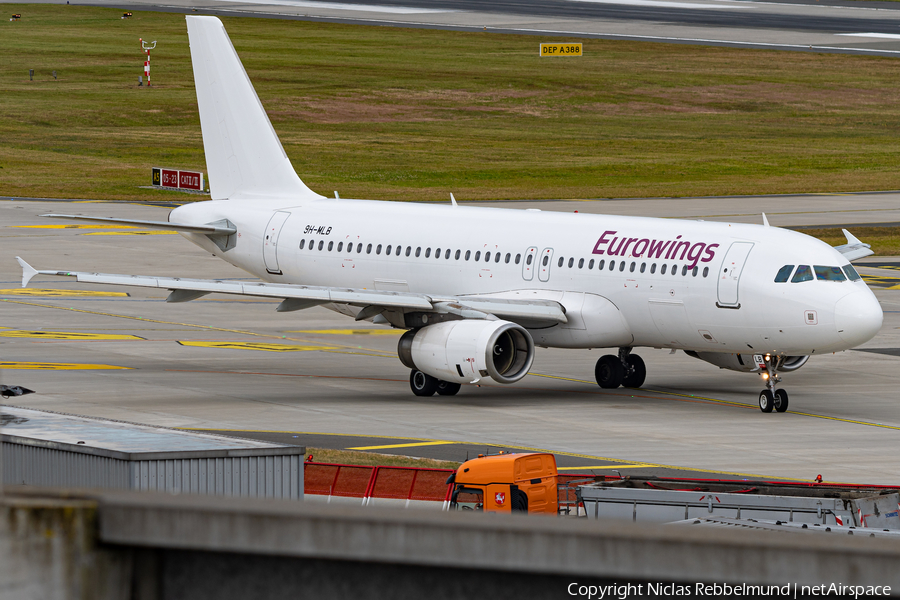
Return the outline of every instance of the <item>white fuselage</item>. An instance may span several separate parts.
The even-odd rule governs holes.
[[[205,235],[185,234],[191,241],[263,280],[304,285],[406,291],[434,296],[488,295],[504,298],[557,300],[566,308],[567,324],[528,327],[537,345],[578,348],[637,346],[665,347],[710,352],[804,355],[845,350],[871,339],[881,326],[883,311],[864,281],[813,281],[775,283],[776,273],[785,265],[844,267],[849,261],[826,243],[793,231],[759,225],[390,202],[321,199],[294,206],[289,202],[249,204],[227,200],[196,203],[174,209],[169,217],[172,222],[202,224],[227,219],[237,227],[236,246],[222,253]],[[352,316],[360,309],[344,305],[329,307]]]

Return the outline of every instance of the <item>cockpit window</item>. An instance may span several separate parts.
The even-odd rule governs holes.
[[[845,281],[846,277],[843,272],[839,267],[823,266],[816,265],[814,268],[817,279],[821,281]]]
[[[791,280],[792,283],[802,282],[814,280],[813,279],[812,271],[809,265],[800,265]]]
[[[860,276],[852,265],[848,264],[843,267],[843,270],[847,276],[849,280],[854,281],[861,279]]]
[[[794,265],[784,265],[778,272],[774,281],[780,283],[787,282],[794,268]]]

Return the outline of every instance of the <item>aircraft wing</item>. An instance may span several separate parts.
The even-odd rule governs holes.
[[[357,320],[367,318],[388,309],[402,309],[456,314],[464,318],[490,318],[490,316],[566,323],[565,309],[558,302],[543,300],[510,300],[489,298],[428,296],[423,294],[362,289],[310,286],[277,283],[195,279],[34,269],[20,257],[16,257],[23,270],[22,286],[26,288],[33,276],[42,275],[75,277],[77,282],[154,288],[171,290],[167,302],[184,302],[196,299],[211,293],[220,293],[258,297],[281,298],[283,302],[277,310],[281,312],[301,309],[328,303],[347,304],[364,308]]]
[[[848,243],[834,248],[844,255],[847,260],[851,262],[860,258],[874,254],[874,251],[871,250],[871,245],[864,243],[854,236],[847,229],[842,229]]]

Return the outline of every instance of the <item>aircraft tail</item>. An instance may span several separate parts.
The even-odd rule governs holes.
[[[215,199],[263,199],[271,197],[298,200],[322,198],[304,184],[296,174],[220,20],[210,16],[186,16],[211,197]]]

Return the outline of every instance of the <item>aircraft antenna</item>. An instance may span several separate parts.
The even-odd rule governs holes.
[[[770,226],[767,218],[765,213],[763,211],[762,216],[763,224],[765,227],[769,227]]]
[[[453,207],[457,207],[458,206],[454,196],[452,192],[450,195],[451,199],[451,203]]]

